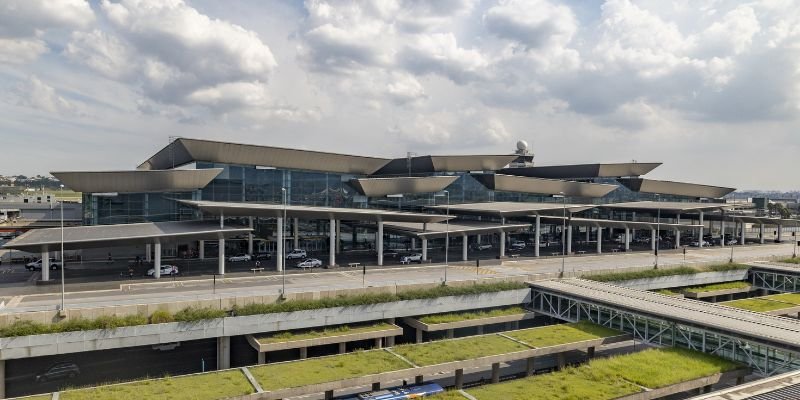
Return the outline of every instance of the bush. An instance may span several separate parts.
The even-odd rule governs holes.
[[[190,322],[221,318],[227,316],[227,312],[224,310],[209,308],[197,308],[189,307],[177,312],[174,316],[174,320],[181,322]]]
[[[150,323],[153,324],[165,323],[174,322],[174,318],[172,314],[166,311],[162,310],[157,310],[151,314],[150,319]]]
[[[19,320],[8,326],[0,329],[0,337],[8,337],[23,336],[34,335],[44,333],[48,333],[49,326],[31,321],[23,320]]]
[[[684,266],[668,269],[650,269],[641,271],[625,272],[619,272],[583,275],[582,278],[600,282],[608,282],[655,278],[657,277],[681,275],[690,275],[705,272],[722,272],[736,270],[749,269],[748,265],[733,263],[720,264],[698,267],[696,268]]]

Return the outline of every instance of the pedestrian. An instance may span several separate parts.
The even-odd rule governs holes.
[[[109,263],[109,264],[113,262],[112,254],[109,251],[108,255],[108,259],[107,263]]]

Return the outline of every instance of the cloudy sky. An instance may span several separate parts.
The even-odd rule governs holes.
[[[730,1],[726,0],[565,0],[483,1],[473,0],[289,1],[143,0],[3,0],[0,9],[0,174],[77,170],[131,169],[169,142],[170,135],[400,158],[408,151],[425,154],[510,153],[519,138],[530,142],[538,165],[591,162],[664,161],[651,177],[754,189],[800,189],[800,9],[795,0]]]

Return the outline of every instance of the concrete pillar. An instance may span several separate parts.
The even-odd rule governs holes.
[[[344,343],[339,343],[338,350],[339,354],[344,354],[346,351],[346,343],[342,342]]]
[[[679,228],[675,228],[675,249],[680,248],[681,244],[681,232]],[[676,214],[676,224],[680,224],[680,214]]]
[[[300,359],[305,359],[307,358],[308,348],[306,347],[303,347],[299,348],[299,355]]]
[[[572,236],[573,228],[571,224],[570,223],[567,227],[566,249],[566,254],[572,254]]]
[[[328,390],[324,392],[324,399],[327,400],[333,400],[334,396],[334,391],[332,390]]]
[[[160,242],[156,242],[154,248],[155,246],[154,253],[154,276],[157,280],[158,279],[160,278],[161,268],[161,250],[162,250]]]
[[[422,343],[423,339],[423,331],[420,329],[416,329],[415,342],[416,343]]]
[[[494,383],[499,383],[500,378],[499,367],[499,363],[493,363],[492,365],[491,382]]]
[[[418,375],[416,376],[415,377],[415,384],[419,385],[424,383],[424,379],[423,375]]]
[[[252,231],[248,233],[248,251],[247,249],[248,254],[252,256],[254,254],[253,251],[253,231],[252,233],[253,225],[253,219],[252,217],[248,217],[248,221],[249,227]]]
[[[372,391],[376,391],[380,390],[381,387],[381,383],[379,382],[373,382],[371,388]]]
[[[590,240],[591,236],[591,227],[587,226],[586,227],[586,238],[585,240],[587,245]]]
[[[49,281],[50,279],[49,274],[50,276],[50,255],[49,251],[43,251],[41,254],[41,281]]]
[[[449,339],[455,338],[454,337],[454,329],[447,329],[446,332],[446,338]]]
[[[726,245],[725,240],[726,242],[725,225],[725,215],[723,211],[722,218],[720,225],[721,237],[720,244],[722,248]],[[735,237],[735,234],[730,237]]]
[[[266,363],[266,353],[264,352],[258,352],[258,364],[262,365]]]
[[[602,234],[603,228],[598,226],[597,231],[597,237],[596,250],[597,254],[602,254]]]
[[[204,253],[205,246],[205,242],[204,240],[200,240],[198,243],[198,255],[199,259],[205,259],[205,251]]]
[[[394,346],[395,342],[395,337],[393,336],[389,336],[388,338],[387,336],[385,342],[387,347],[391,347]],[[386,321],[390,324],[394,325],[395,323],[395,318],[390,318]]]
[[[377,221],[376,245],[377,254],[378,258],[378,266],[383,266],[383,236],[384,228],[382,219]]]
[[[541,220],[540,215],[536,215],[535,230],[534,239],[534,256],[539,258],[540,254],[540,249],[541,227]]]
[[[704,212],[701,211],[699,214],[699,225],[700,225],[698,229],[698,244],[701,249],[703,246],[704,226]]]
[[[530,357],[526,359],[526,368],[525,377],[529,377],[533,375],[535,371],[534,363],[535,359],[535,357]]]
[[[276,261],[277,271],[282,271],[285,265],[284,244],[285,240],[284,239],[283,218],[277,218],[276,231],[277,229],[276,257]]]
[[[455,389],[459,390],[463,389],[463,369],[457,369],[455,372]]]
[[[219,249],[218,268],[218,274],[223,275],[225,274],[225,239],[219,239],[219,243],[218,245]]]
[[[230,336],[222,336],[217,338],[217,370],[228,369],[230,368]]]
[[[712,385],[707,385],[703,387],[703,393],[710,393],[712,390]]]
[[[294,217],[293,222],[293,249],[295,248],[299,248],[299,219]]]
[[[746,238],[745,233],[745,224],[743,221],[742,226],[741,233],[741,237],[740,241],[741,245],[744,245],[745,243]]]
[[[341,251],[341,221],[337,220],[336,222],[335,243],[335,251],[338,255]]]
[[[145,259],[148,263],[152,261],[151,254],[152,253],[151,244],[147,243],[145,247],[146,247],[145,252]]]
[[[557,367],[559,371],[564,369],[566,364],[565,355],[563,352],[557,354]]]
[[[416,238],[411,238],[411,250],[416,250]]]
[[[626,252],[630,250],[630,245],[631,233],[630,228],[625,227],[625,250]]]
[[[652,228],[651,231],[651,250],[654,251],[656,250],[657,237],[655,228]]]
[[[476,327],[476,333],[477,335],[481,335],[484,334],[484,326],[481,325]]]
[[[329,224],[329,266],[333,268],[336,264],[336,245],[338,242],[338,238],[336,230],[337,221],[334,219],[330,219]]]
[[[765,234],[765,226],[764,224],[760,224],[759,231],[760,243],[763,244],[765,243],[764,232]]]
[[[5,360],[0,360],[0,399],[4,399],[6,397],[5,384]]]
[[[782,242],[782,225],[778,225],[777,230],[777,242]]]
[[[590,358],[590,359],[595,357],[595,347],[593,346],[587,348],[587,357]]]
[[[422,259],[423,261],[427,261],[428,259],[427,255],[428,245],[428,240],[426,239],[422,239],[421,242],[421,249]]]
[[[500,258],[505,257],[506,239],[506,232],[501,230],[500,233]]]
[[[462,239],[462,260],[464,261],[468,261],[468,236],[463,234]]]
[[[375,343],[374,348],[379,349],[383,348],[383,338],[375,338]]]

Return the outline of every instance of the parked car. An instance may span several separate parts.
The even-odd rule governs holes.
[[[492,245],[488,243],[476,243],[478,244],[473,244],[472,248],[475,250],[480,251],[490,249],[492,248]]]
[[[69,362],[61,362],[53,365],[43,372],[35,376],[36,382],[42,382],[65,379],[68,378],[73,378],[80,375],[80,369],[75,363]]]
[[[293,249],[292,251],[286,254],[285,258],[288,259],[303,259],[307,258],[307,254],[306,250],[300,249]]]
[[[270,260],[272,257],[271,253],[263,252],[265,253],[257,253],[255,256],[255,260]]]
[[[726,245],[731,246],[731,245],[735,245],[739,244],[739,240],[737,239],[729,239],[726,241]]]
[[[384,257],[395,257],[399,256],[399,254],[397,250],[391,249],[384,249],[383,254]]]
[[[251,256],[247,254],[240,254],[238,255],[232,256],[228,258],[229,263],[230,262],[234,262],[249,261],[251,260]]]
[[[422,254],[418,253],[408,255],[404,256],[400,259],[400,263],[403,264],[409,264],[413,262],[422,263]]]
[[[177,266],[171,265],[162,265],[160,275],[177,275],[179,274],[179,270]],[[155,268],[152,268],[147,271],[147,275],[150,276],[154,276],[155,272]]]
[[[298,268],[311,268],[318,267],[322,266],[322,261],[318,259],[314,258],[309,258],[296,264],[297,269]]]
[[[39,259],[37,260],[26,264],[26,269],[30,270],[28,271],[41,270],[42,268],[42,261],[43,260]],[[53,270],[57,270],[62,265],[54,258],[50,258],[50,269]]]
[[[700,245],[698,241],[693,241],[690,243],[690,247],[699,247]],[[703,242],[703,246],[705,247],[710,246],[710,244],[709,242],[704,240]]]
[[[525,248],[526,246],[525,242],[517,240],[518,241],[513,241],[510,246],[510,249],[515,250],[521,250]]]

